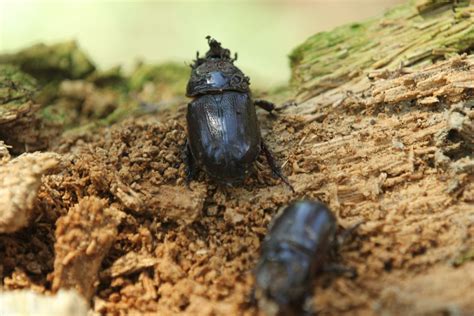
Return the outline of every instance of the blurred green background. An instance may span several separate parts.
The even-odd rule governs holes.
[[[0,0],[0,52],[10,52],[38,42],[52,43],[74,38],[102,70],[119,64],[130,70],[137,60],[154,63],[172,60],[188,64],[195,56],[196,49],[204,53],[207,49],[205,36],[210,35],[222,42],[224,46],[239,53],[238,66],[252,78],[252,83],[261,87],[273,86],[286,83],[290,75],[287,56],[294,47],[316,32],[328,30],[342,24],[380,15],[389,7],[404,2],[404,0],[318,0],[296,1],[203,1],[193,0],[183,1],[81,0]]]

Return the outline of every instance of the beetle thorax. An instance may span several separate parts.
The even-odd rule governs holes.
[[[193,69],[187,88],[187,96],[195,96],[200,94],[230,90],[244,92],[249,92],[249,78],[243,74],[243,73],[239,68],[235,66],[231,60],[225,60],[218,58],[210,58],[207,59],[197,67]]]

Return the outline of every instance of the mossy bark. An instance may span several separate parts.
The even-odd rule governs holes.
[[[156,65],[139,63],[129,77],[123,74],[120,65],[104,71],[96,69],[94,63],[74,40],[48,45],[40,43],[12,53],[0,54],[0,138],[13,147],[15,153],[46,148],[47,143],[64,131],[72,129],[80,132],[100,126],[110,125],[124,118],[147,112],[154,112],[183,101],[186,83],[190,71],[189,67],[172,62]],[[28,133],[24,132],[26,127]]]
[[[30,74],[42,82],[49,82],[60,79],[77,79],[82,78],[91,73],[95,70],[95,66],[85,53],[80,49],[75,41],[69,41],[52,45],[38,44],[31,46],[13,54],[0,54],[0,64],[9,63],[19,66],[23,71]]]
[[[393,70],[404,67],[422,67],[441,59],[472,50],[474,46],[474,8],[469,2],[449,1],[423,0],[418,2],[413,1],[390,10],[383,17],[362,22],[341,26],[329,32],[317,33],[292,51],[290,58],[292,73],[291,83],[297,92],[299,100],[305,100],[336,87],[355,78],[363,76],[373,70]]]
[[[10,65],[0,65],[0,129],[2,124],[8,123],[14,121],[29,111],[34,103],[32,99],[37,87],[36,81],[30,76],[20,71],[17,67]]]

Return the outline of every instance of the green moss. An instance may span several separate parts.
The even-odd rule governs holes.
[[[172,62],[155,65],[145,64],[139,64],[130,77],[129,82],[129,89],[136,91],[141,90],[146,83],[150,82],[156,85],[160,85],[169,89],[175,94],[184,94],[186,85],[190,74],[190,67]]]
[[[22,104],[30,100],[35,92],[37,91],[37,84],[34,78],[22,72],[21,72],[19,68],[12,65],[0,65],[0,104],[12,103],[13,104]]]
[[[138,105],[138,101],[131,99],[126,95],[121,95],[118,99],[118,105],[116,109],[105,117],[99,120],[99,124],[105,126],[111,125],[124,119],[128,117],[134,116],[139,114]]]
[[[469,261],[474,260],[474,249],[468,249],[468,250],[464,252],[457,257],[452,261],[452,264],[455,266],[459,266]]]
[[[56,106],[50,105],[40,110],[40,117],[46,122],[55,123],[62,125],[67,125],[66,120],[67,122],[67,115],[66,111],[65,111],[60,108]]]
[[[49,82],[54,80],[67,79],[77,79],[84,78],[95,70],[95,66],[85,53],[78,47],[75,41],[70,41],[51,45],[47,45],[40,43],[24,49],[16,53],[0,55],[0,63],[8,63],[17,65],[25,72],[33,76],[42,82]]]
[[[343,45],[349,47],[356,47],[366,43],[367,39],[365,35],[366,30],[374,21],[369,21],[365,23],[356,23],[339,27],[330,32],[324,32],[318,33],[309,38],[306,42],[294,49],[290,55],[290,65],[292,69],[299,66],[301,64],[309,64],[318,63],[324,60],[320,58],[322,57],[326,58],[330,57],[329,53],[336,51],[337,55],[336,58],[343,58],[340,53],[344,50],[344,52],[342,53],[348,55],[348,50],[345,50],[344,47],[338,48],[338,45]],[[328,73],[330,70],[321,73]]]
[[[408,16],[413,15],[417,15],[416,2],[416,0],[408,0],[406,4],[399,5],[389,9],[383,14],[383,18],[387,20],[393,20],[401,18],[405,18]]]
[[[299,100],[303,101],[313,96],[365,75],[369,71],[376,69],[383,69],[394,70],[401,65],[417,67],[428,64],[442,57],[438,52],[446,50],[445,56],[468,51],[474,47],[474,19],[472,19],[472,7],[463,9],[457,6],[453,12],[454,1],[443,1],[444,5],[440,6],[441,1],[433,0],[410,1],[404,5],[398,6],[388,11],[380,18],[341,26],[329,32],[323,32],[315,34],[293,50],[289,57],[292,70],[291,84],[297,91]]]
[[[96,70],[88,76],[86,80],[90,82],[94,83],[95,86],[100,87],[108,87],[113,89],[120,90],[125,92],[128,89],[127,80],[122,73],[121,67],[117,66],[111,68],[104,71]]]

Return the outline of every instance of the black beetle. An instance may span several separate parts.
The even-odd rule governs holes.
[[[186,96],[194,99],[188,104],[187,113],[188,139],[186,147],[187,177],[188,182],[194,177],[197,165],[218,182],[230,185],[242,182],[248,174],[259,153],[263,151],[273,172],[292,188],[275,162],[270,151],[262,140],[256,114],[255,104],[270,112],[274,109],[274,105],[268,101],[260,100],[252,100],[249,85],[249,78],[233,64],[237,57],[236,53],[233,59],[229,50],[222,47],[218,41],[207,36],[208,43],[210,48],[204,58],[200,58],[198,52],[195,62],[191,65],[192,71],[187,87]]]
[[[327,266],[327,260],[337,244],[336,236],[337,224],[334,215],[323,203],[304,200],[292,204],[283,210],[271,223],[267,234],[261,246],[261,255],[255,270],[255,297],[258,301],[259,307],[269,315],[298,315],[311,312],[307,305],[307,298],[311,298],[313,281],[318,273]],[[336,265],[329,265],[329,270],[354,273],[354,270]]]

